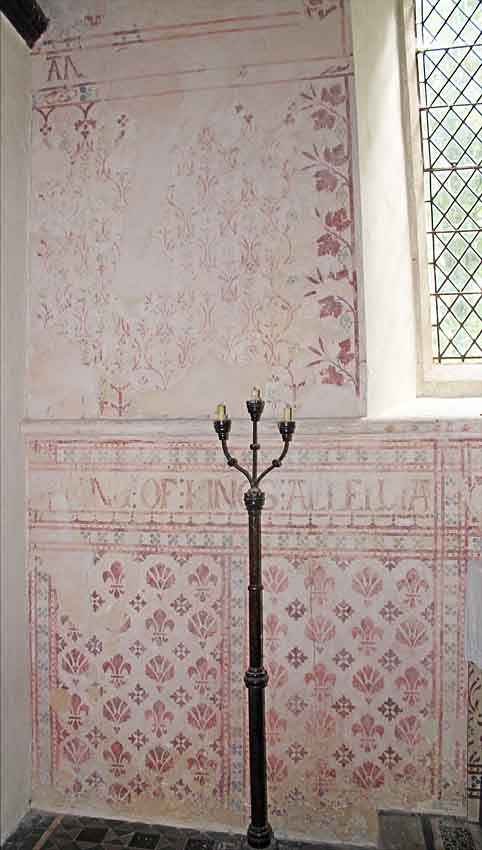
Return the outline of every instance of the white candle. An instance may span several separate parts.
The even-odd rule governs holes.
[[[253,387],[252,394],[252,400],[256,401],[261,400],[261,391],[258,387]]]
[[[283,419],[286,423],[293,420],[293,409],[290,405],[286,405],[284,408],[283,415]]]

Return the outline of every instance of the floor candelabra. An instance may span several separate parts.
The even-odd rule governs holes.
[[[295,428],[292,408],[288,406],[284,408],[284,417],[278,426],[284,445],[281,454],[262,472],[258,474],[258,426],[264,407],[260,391],[255,388],[251,399],[246,402],[252,425],[252,440],[250,447],[252,454],[251,472],[243,468],[230,453],[227,446],[231,425],[224,404],[218,404],[214,423],[228,466],[235,468],[247,478],[250,486],[243,497],[248,514],[249,534],[249,666],[244,678],[248,692],[251,819],[247,832],[248,847],[258,850],[268,847],[274,843],[273,832],[268,820],[268,805],[266,759],[265,704],[265,689],[268,683],[268,674],[263,665],[263,594],[261,556],[261,515],[266,495],[259,488],[260,482],[274,469],[279,468],[288,451]]]

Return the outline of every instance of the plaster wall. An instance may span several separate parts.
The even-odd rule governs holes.
[[[38,429],[29,442],[30,496],[30,590],[34,669],[34,803],[45,807],[243,829],[248,816],[247,739],[243,676],[247,660],[246,611],[246,515],[242,501],[243,483],[223,466],[211,425],[175,423],[99,431],[79,424],[76,435]],[[464,582],[468,558],[480,558],[480,504],[482,485],[482,433],[480,423],[331,424],[302,420],[286,468],[266,480],[267,501],[264,518],[265,653],[270,679],[267,720],[271,817],[278,833],[328,840],[376,840],[376,808],[433,808],[460,813],[466,811],[467,758],[475,778],[480,767],[480,681],[472,677],[470,747],[467,743],[467,668],[463,658]],[[249,434],[238,423],[232,449],[242,458]],[[262,432],[265,459],[272,457],[278,445],[268,425]]]
[[[416,388],[416,360],[413,269],[409,227],[409,211],[399,57],[400,4],[395,0],[352,0],[352,12],[356,94],[357,100],[363,258],[365,274],[367,361],[367,412],[370,417],[382,415],[392,408],[411,405],[415,410]]]
[[[30,306],[28,411],[32,418],[208,417],[215,397],[224,398],[234,416],[242,413],[241,401],[254,383],[261,385],[272,415],[285,401],[296,403],[300,416],[359,416],[365,412],[365,365],[359,249],[353,78],[348,5],[341,1],[300,0],[154,4],[144,0],[135,4],[46,3],[53,24],[33,55],[34,89],[31,260],[34,281]]]
[[[0,579],[1,585],[1,659],[0,682],[1,766],[0,841],[11,832],[28,807],[30,795],[30,714],[25,565],[25,524],[24,449],[20,426],[24,413],[25,316],[27,218],[27,194],[30,169],[30,88],[31,68],[29,50],[2,14],[0,21],[1,194],[1,316],[1,386],[0,390],[1,418],[1,549]]]
[[[253,383],[262,387],[272,417],[284,401],[297,402],[299,422],[290,460],[269,484],[265,517],[266,659],[270,675],[268,723],[271,814],[277,832],[316,839],[375,840],[378,806],[428,807],[465,811],[468,757],[475,777],[480,768],[480,680],[472,678],[468,734],[467,669],[463,659],[463,599],[467,558],[478,557],[482,447],[481,421],[380,423],[361,419],[366,409],[364,302],[360,254],[374,281],[387,310],[393,288],[392,333],[402,332],[409,275],[409,250],[377,255],[389,218],[407,233],[397,79],[382,86],[382,104],[395,110],[391,129],[372,103],[396,42],[394,3],[354,4],[360,146],[361,217],[349,3],[338,0],[207,2],[44,2],[52,24],[35,52],[28,397],[29,564],[32,664],[34,803],[49,808],[241,828],[248,815],[246,720],[244,711],[246,522],[241,483],[224,467],[209,418],[215,401],[224,400],[237,418]],[[380,413],[383,386],[393,400],[382,345],[395,357],[395,343],[369,323],[373,383],[367,400]],[[250,436],[239,418],[233,424],[233,447],[241,458]],[[267,459],[278,447],[269,421],[261,429]],[[369,34],[381,49],[370,71]],[[380,212],[369,227],[380,185]],[[366,304],[376,312],[378,300],[369,290]],[[400,349],[410,358],[410,337]],[[398,381],[408,393],[412,377]]]

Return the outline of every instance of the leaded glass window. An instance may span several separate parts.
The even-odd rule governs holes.
[[[482,88],[482,0],[416,0],[416,31],[420,113],[430,297],[431,305],[433,358],[436,363],[482,362]]]

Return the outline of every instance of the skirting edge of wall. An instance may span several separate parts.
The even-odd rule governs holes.
[[[40,420],[24,419],[21,426],[25,439],[67,437],[81,437],[94,440],[98,438],[129,439],[138,437],[147,438],[166,438],[176,440],[215,437],[212,422],[208,419],[138,419]],[[482,436],[482,418],[458,419],[453,418],[388,420],[374,419],[316,419],[306,418],[297,421],[297,441],[316,436],[329,437],[346,440],[357,434],[369,437],[391,439],[395,436],[400,439],[427,438],[444,435],[451,439],[477,437]],[[232,440],[238,435],[248,434],[248,421],[233,419]],[[268,437],[277,421],[266,417],[259,430]]]

